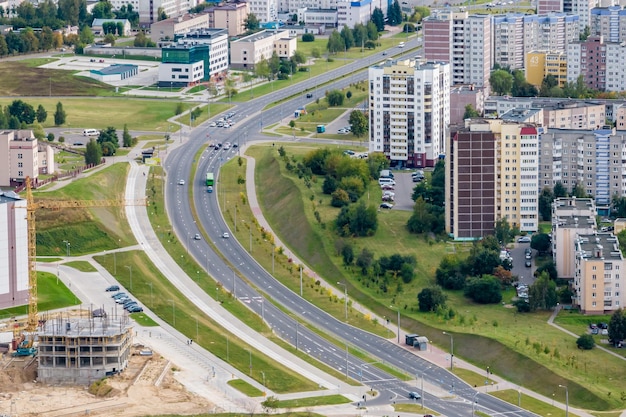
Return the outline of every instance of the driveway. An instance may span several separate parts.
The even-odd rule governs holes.
[[[536,269],[535,258],[537,254],[537,250],[532,250],[532,267],[525,267],[525,249],[530,247],[530,243],[518,243],[516,242],[510,252],[513,262],[512,274],[519,277],[519,282],[530,286],[533,284],[535,279],[533,275]]]
[[[411,198],[415,184],[412,182],[411,171],[407,171],[405,172],[394,172],[394,179],[396,182],[394,209],[400,210],[411,211],[413,210],[414,202]]]

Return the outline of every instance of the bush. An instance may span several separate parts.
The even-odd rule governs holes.
[[[588,334],[583,334],[585,335],[582,335],[578,338],[576,343],[579,349],[588,350],[592,350],[595,345],[595,341],[592,336]]]
[[[418,297],[419,310],[423,312],[428,312],[437,310],[438,307],[445,307],[446,298],[447,298],[439,287],[435,287],[431,288],[425,288],[418,294],[417,299]]]
[[[310,33],[307,33],[302,35],[302,41],[305,42],[313,42],[315,41],[315,37],[314,35]]]
[[[495,277],[488,275],[484,275],[478,279],[477,277],[471,278],[467,281],[465,289],[465,295],[470,298],[471,298],[476,302],[482,304],[498,303],[502,300],[501,287],[499,282]]]

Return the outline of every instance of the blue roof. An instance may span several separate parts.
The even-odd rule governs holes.
[[[103,69],[95,70],[91,70],[90,72],[95,74],[104,75],[121,74],[129,71],[133,69],[137,69],[138,67],[137,65],[127,64],[114,64]]]

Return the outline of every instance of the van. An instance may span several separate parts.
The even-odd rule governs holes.
[[[400,48],[404,48],[405,44],[404,42],[400,42],[398,46]]]
[[[99,135],[99,131],[96,129],[84,129],[83,132],[83,136],[97,136]]]
[[[389,178],[394,179],[394,176],[391,170],[381,170],[380,173],[379,177],[382,178]]]
[[[389,178],[379,178],[379,180],[378,181],[380,186],[386,185],[390,185],[395,186],[396,184],[396,183],[393,179]]]

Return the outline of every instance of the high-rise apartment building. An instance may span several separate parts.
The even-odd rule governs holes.
[[[563,12],[563,4],[564,0],[537,0],[537,14],[546,14],[556,12]]]
[[[447,148],[447,158],[449,162],[446,167],[446,230],[457,239],[464,239],[482,237],[476,234],[478,230],[485,230],[493,212],[492,234],[496,219],[506,218],[510,225],[517,227],[522,231],[532,232],[538,230],[538,143],[543,129],[532,124],[510,122],[497,119],[471,119],[466,122],[466,126],[453,132]],[[493,210],[485,207],[493,201]]]
[[[255,15],[261,23],[272,22],[277,21],[278,11],[278,0],[248,0],[249,12],[255,14]]]
[[[0,192],[0,239],[2,243],[0,247],[0,291],[0,309],[8,308],[28,304],[29,275],[28,264],[28,229],[26,219],[26,200],[21,199],[18,195],[12,192]]]
[[[591,10],[596,4],[596,0],[563,0],[563,12],[569,14],[577,15],[579,18],[579,31],[582,32],[586,27],[590,27]]]
[[[617,133],[611,129],[599,129],[590,131],[550,129],[541,137],[539,163],[540,187],[551,187],[559,181],[566,189],[571,190],[578,184],[583,185],[587,195],[594,197],[598,212],[608,216],[612,195],[626,195],[626,170],[622,165],[622,160],[626,159],[626,135]]]
[[[492,53],[492,19],[490,15],[470,15],[466,12],[444,12],[430,16],[423,20],[424,46],[424,59],[431,61],[443,61],[451,63],[451,84],[472,84],[480,88],[488,86],[491,68],[493,64]]]
[[[570,43],[567,50],[567,59],[568,65],[567,78],[568,82],[575,83],[580,75],[582,76],[585,83],[589,88],[597,90],[604,91],[606,86],[606,45],[601,36],[590,36],[587,40],[578,42]]]
[[[409,59],[405,60],[389,60],[381,64],[369,68],[370,115],[369,119],[370,127],[369,152],[383,152],[394,166],[427,167],[433,166],[444,151],[448,135],[450,111],[450,64],[441,62],[430,62]]]
[[[597,7],[592,9],[590,13],[590,34],[593,36],[602,36],[606,42],[622,42],[626,40],[626,10],[623,10],[621,6],[611,6],[609,7]]]
[[[191,9],[198,5],[198,0],[149,0],[151,1],[141,0],[135,9],[139,14],[139,19],[141,27],[146,27],[159,20],[159,10],[162,10],[166,14],[168,18],[173,18],[185,15]]]
[[[526,62],[525,66],[526,74],[526,80],[533,85],[540,88],[543,81],[546,76],[551,75],[555,77],[559,87],[563,87],[567,81],[567,55],[565,51],[554,52],[540,51],[532,51],[526,54]]]

